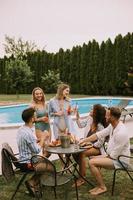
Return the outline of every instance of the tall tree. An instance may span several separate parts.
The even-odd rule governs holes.
[[[87,68],[87,55],[88,57],[87,52],[87,45],[84,43],[82,47],[81,54],[80,69],[80,90],[82,94],[86,94],[87,90],[86,89],[87,83],[86,81],[88,77]]]
[[[62,83],[60,79],[60,75],[58,71],[56,71],[48,70],[48,72],[44,74],[41,78],[42,80],[43,86],[42,88],[48,93],[55,93],[57,89],[57,86],[61,83]]]
[[[69,74],[70,76],[71,73],[71,69],[70,71],[71,65],[70,60],[71,54],[70,50],[66,50],[66,52],[64,52],[63,61],[62,72],[63,70],[62,77],[63,82],[68,83],[71,83],[69,82],[70,80]]]
[[[60,77],[63,82],[63,72],[64,74],[63,69],[64,59],[63,61],[64,54],[64,50],[61,48],[60,48],[58,53],[57,56],[57,65],[60,73]]]
[[[27,62],[25,59],[24,61],[17,59],[14,60],[10,60],[6,62],[6,80],[8,84],[8,90],[9,88],[12,93],[14,93],[14,91],[17,95],[18,96],[21,91],[22,93],[25,89],[25,92],[27,92],[26,89],[29,83],[31,83],[33,81],[32,76],[33,75],[31,71],[30,72],[30,68],[27,64]]]
[[[127,79],[127,69],[128,71],[125,61],[125,48],[124,44],[125,44],[123,39],[120,33],[115,39],[114,45],[115,47],[115,71],[116,77],[114,85],[117,89],[117,94],[122,94],[124,93],[125,83]]]
[[[71,92],[74,93],[78,93],[79,91],[79,66],[78,61],[79,57],[77,56],[79,56],[78,51],[79,51],[78,49],[78,45],[77,47],[73,47],[71,52],[70,59],[70,70],[68,78],[69,76],[69,83],[71,86]]]
[[[6,88],[5,76],[5,72],[6,70],[5,69],[6,57],[4,59],[0,59],[0,87],[1,85],[0,89],[0,93],[4,93],[2,94],[6,93],[6,90],[7,86]]]
[[[23,41],[21,37],[17,40],[16,41],[14,37],[10,37],[6,35],[5,38],[5,44],[3,44],[4,46],[5,51],[6,55],[10,56],[12,55],[16,58],[22,59],[25,55],[26,56],[28,52],[32,52],[38,49],[37,48],[37,47],[34,42],[24,41]]]
[[[97,78],[98,74],[97,72],[99,67],[99,44],[94,40],[93,40],[91,45],[90,54],[90,64],[89,73],[90,89],[90,94],[98,94],[98,87],[99,83]]]
[[[99,89],[99,95],[105,95],[104,86],[104,82],[105,76],[107,76],[105,69],[104,56],[105,58],[105,45],[104,41],[103,41],[100,46],[99,59],[99,70],[98,75]]]
[[[110,37],[105,43],[104,61],[103,78],[103,85],[102,90],[105,92],[102,92],[106,95],[108,95],[115,94],[116,92],[116,88],[114,87],[115,77],[115,70],[114,53],[114,47],[111,40],[110,41]]]

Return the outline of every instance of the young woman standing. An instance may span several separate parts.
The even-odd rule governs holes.
[[[44,146],[47,141],[47,140],[51,140],[51,135],[50,124],[48,114],[48,105],[46,103],[45,96],[43,90],[39,87],[37,87],[33,89],[32,94],[32,101],[31,108],[32,106],[35,110],[35,115],[36,113],[35,120],[35,127],[36,135],[39,142],[41,138],[45,133],[45,135]]]

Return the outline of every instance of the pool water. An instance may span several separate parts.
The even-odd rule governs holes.
[[[0,107],[0,124],[7,123],[22,123],[21,114],[24,109],[28,107],[28,104],[20,104],[22,105],[10,106],[4,106]]]
[[[83,99],[73,99],[72,102],[72,107],[73,107],[77,106],[80,114],[83,114],[89,112],[94,104],[101,104],[105,106],[114,106],[118,105],[121,99],[119,99],[103,98],[104,99],[98,98],[93,99],[91,98],[85,98]],[[10,106],[6,106],[0,107],[0,125],[10,123],[8,124],[15,123],[21,123],[23,122],[21,118],[21,114],[24,109],[28,107],[28,104],[20,104],[22,105]],[[132,101],[128,104],[133,106],[133,100]]]

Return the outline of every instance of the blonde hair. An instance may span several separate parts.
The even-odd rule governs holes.
[[[63,91],[67,88],[71,89],[70,88],[70,86],[66,84],[63,83],[59,85],[57,91],[56,95],[56,99],[61,99],[63,95]],[[69,100],[69,97],[65,97],[66,100]]]
[[[42,93],[42,102],[45,103],[45,95],[43,91],[40,87],[37,87],[33,89],[32,94],[32,101],[33,103],[37,103],[37,101],[35,97],[35,94],[36,90],[40,90]]]

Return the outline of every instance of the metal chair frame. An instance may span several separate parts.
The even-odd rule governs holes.
[[[120,158],[123,157],[133,159],[133,156],[129,156],[121,155],[118,157],[118,162],[120,163],[122,167],[114,170],[113,176],[112,191],[112,196],[114,193],[115,183],[116,175],[117,171],[123,171],[127,173],[132,182],[133,182],[133,176],[132,178],[131,174],[133,171],[133,166],[132,169],[125,167],[125,165],[121,162]]]
[[[73,178],[75,182],[75,188],[76,196],[77,200],[78,200],[78,191],[77,184],[76,180],[77,178],[75,174],[77,164],[75,162],[71,164],[67,167],[64,169],[60,171],[57,171],[55,166],[48,158],[38,155],[36,155],[31,158],[31,162],[33,165],[37,174],[41,172],[37,170],[36,167],[40,163],[44,163],[46,167],[42,173],[45,178],[41,177],[43,178],[40,177],[40,189],[42,194],[43,192],[43,187],[52,187],[54,190],[55,198],[57,198],[57,195],[56,190],[58,186],[64,185],[71,181]],[[40,197],[37,198],[38,200],[42,197],[38,198]],[[73,171],[72,169],[73,167]]]
[[[33,173],[35,171],[22,172],[19,167],[19,163],[20,163],[17,157],[15,156],[20,154],[14,154],[12,149],[8,143],[5,143],[1,146],[3,147],[2,149],[3,153],[5,153],[6,156],[8,161],[11,165],[12,173],[14,177],[16,173],[17,174],[21,175],[21,177],[19,181],[13,194],[12,195],[10,200],[13,200],[17,192],[22,184],[26,178],[26,177],[29,173]],[[6,145],[7,145],[8,149],[5,146],[5,148],[3,146]],[[15,170],[14,168],[15,165]],[[25,161],[24,159],[23,161]]]

